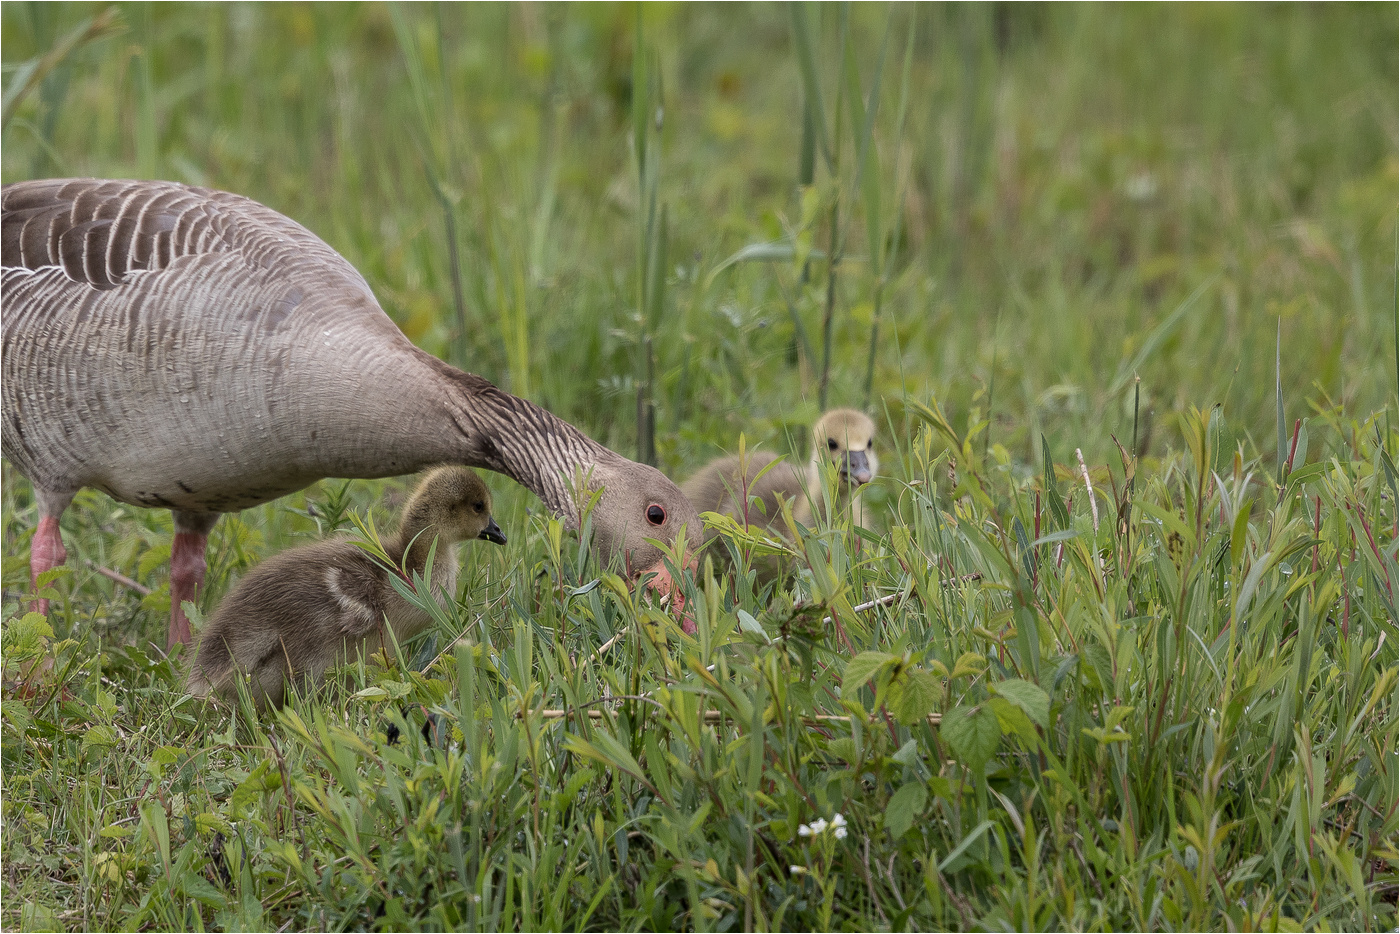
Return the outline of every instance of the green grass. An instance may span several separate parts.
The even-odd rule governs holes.
[[[70,556],[47,623],[22,615],[35,510],[25,481],[3,466],[3,861],[0,916],[6,928],[1223,928],[1393,928],[1397,925],[1396,378],[1397,33],[1393,5],[1085,7],[647,7],[621,7],[119,6],[113,27],[78,28],[104,6],[6,3],[0,16],[6,97],[2,177],[152,175],[240,191],[306,223],[364,272],[389,312],[418,344],[548,406],[615,448],[681,477],[740,437],[781,449],[815,417],[825,370],[829,404],[870,404],[882,426],[882,478],[866,493],[871,529],[858,549],[849,529],[818,529],[802,543],[792,584],[775,595],[701,574],[692,594],[700,638],[661,641],[652,615],[598,572],[522,490],[491,480],[509,548],[466,547],[460,604],[424,641],[275,717],[202,707],[179,691],[179,666],[148,647],[165,628],[170,517],[84,491],[62,522]],[[403,482],[332,482],[221,521],[211,541],[207,613],[249,565],[369,511],[383,528]],[[417,732],[426,708],[439,711],[446,740],[430,746]],[[846,835],[798,831],[840,812]],[[412,723],[398,746],[384,739],[404,710]]]

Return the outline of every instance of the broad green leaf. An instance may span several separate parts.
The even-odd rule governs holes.
[[[886,827],[894,838],[902,837],[912,826],[915,820],[922,812],[927,802],[927,790],[922,782],[912,781],[904,785],[892,795],[884,813]]]
[[[963,676],[979,674],[986,666],[986,661],[984,657],[978,654],[970,652],[965,652],[957,659],[950,677],[955,679]]]
[[[882,668],[895,664],[898,660],[894,655],[878,652],[862,652],[847,663],[842,679],[842,698],[855,697],[858,690],[879,673]]]
[[[1101,690],[1112,691],[1115,682],[1112,657],[1107,649],[1100,643],[1096,641],[1088,641],[1082,647],[1082,656],[1098,679]]]
[[[1039,686],[1021,679],[1008,679],[993,683],[989,686],[995,693],[1003,697],[1021,709],[1037,724],[1043,728],[1049,728],[1049,696]]]
[[[932,672],[913,668],[906,670],[890,687],[889,706],[899,723],[908,726],[931,714],[941,692],[940,682]]]
[[[944,714],[940,727],[940,735],[951,747],[959,762],[975,770],[981,768],[994,754],[1000,741],[1001,731],[994,711],[986,704],[968,707],[961,705]]]
[[[762,625],[750,614],[742,609],[738,609],[736,614],[741,628],[745,631],[749,632],[767,639],[767,634]]]
[[[1070,519],[1065,503],[1059,492],[1058,484],[1048,440],[1042,434],[1041,438],[1042,442],[1044,477],[1045,493],[1051,513],[1058,528],[1063,531],[1069,529]]]
[[[0,649],[5,655],[23,659],[31,658],[43,652],[46,643],[54,637],[54,633],[45,616],[35,612],[29,612],[20,617],[9,620],[0,636]]]
[[[1028,743],[1034,744],[1037,736],[1035,726],[1023,710],[1005,698],[994,694],[987,702],[995,714],[1000,729],[1003,734],[1019,736]]]
[[[110,725],[101,724],[90,728],[84,733],[81,745],[82,750],[86,751],[90,748],[104,748],[116,746],[118,741],[115,729]]]

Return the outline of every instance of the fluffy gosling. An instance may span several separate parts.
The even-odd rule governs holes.
[[[754,477],[777,458],[769,453],[748,454],[742,474],[738,456],[728,456],[712,461],[683,484],[682,489],[697,510],[718,512],[744,521],[743,490],[760,502],[748,508],[748,521],[785,536],[787,532],[781,518],[780,499],[793,500],[793,518],[805,525],[812,525],[815,504],[832,506],[827,518],[844,513],[849,508],[856,524],[863,524],[864,514],[856,495],[878,472],[878,459],[873,448],[876,425],[863,412],[843,408],[826,411],[812,427],[812,453],[805,470],[787,462],[777,464],[755,482]],[[828,466],[835,469],[837,481],[834,498],[823,496],[823,473]],[[706,543],[716,534],[707,530]]]
[[[229,700],[236,698],[238,677],[249,675],[251,693],[259,707],[283,705],[288,682],[318,684],[328,668],[363,653],[368,656],[383,645],[386,624],[401,642],[429,626],[432,617],[403,598],[390,583],[390,572],[344,536],[286,551],[267,560],[246,574],[205,625],[186,686],[194,696],[218,695]],[[424,477],[405,505],[397,532],[382,541],[388,557],[409,575],[424,574],[433,540],[437,546],[429,579],[440,603],[455,595],[458,566],[454,544],[476,538],[504,545],[507,539],[491,515],[491,495],[480,477],[467,467],[437,467]]]

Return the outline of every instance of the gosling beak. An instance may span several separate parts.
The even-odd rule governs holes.
[[[867,451],[848,451],[840,466],[840,471],[842,480],[854,486],[860,486],[869,482],[872,478]]]
[[[479,539],[488,541],[499,545],[503,545],[507,544],[507,538],[495,521],[494,518],[490,518],[487,525],[478,536]]]
[[[640,577],[647,579],[646,587],[656,593],[662,604],[667,606],[670,611],[680,615],[682,631],[693,636],[698,630],[695,621],[685,614],[685,601],[680,587],[667,568],[664,559],[642,571]],[[687,556],[685,566],[692,569],[697,565],[694,556]]]

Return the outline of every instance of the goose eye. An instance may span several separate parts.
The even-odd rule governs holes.
[[[479,501],[475,503],[473,507],[475,511],[479,513],[484,510],[484,503]]]
[[[827,444],[829,451],[836,451],[839,446],[837,440],[833,439],[828,439]]]
[[[651,504],[647,509],[646,513],[648,521],[654,525],[659,526],[665,523],[667,514],[664,508],[658,504]]]

